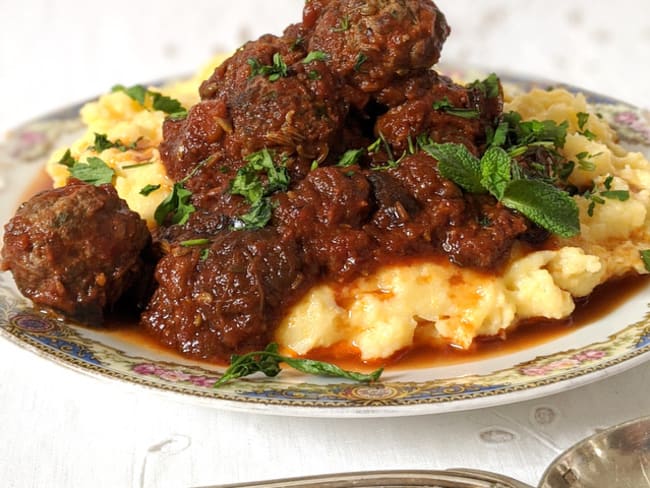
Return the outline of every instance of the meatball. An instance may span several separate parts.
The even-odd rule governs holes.
[[[237,91],[231,92],[228,100],[204,100],[193,107],[184,121],[166,121],[164,127],[164,140],[160,148],[162,158],[169,175],[176,180],[192,175],[186,186],[193,191],[224,190],[236,171],[244,165],[246,156],[266,148],[275,153],[279,159],[275,164],[284,163],[293,177],[300,178],[306,174],[314,161],[323,162],[329,157],[330,148],[337,147],[347,111],[347,105],[338,93],[338,83],[321,60],[306,62],[302,61],[287,67],[286,76],[272,77],[261,74],[247,78]]]
[[[402,154],[421,135],[428,135],[434,142],[463,144],[473,152],[478,153],[480,148],[485,142],[486,127],[493,125],[495,120],[501,112],[502,102],[500,95],[488,99],[473,88],[467,88],[454,83],[449,79],[430,71],[418,77],[394,84],[381,92],[378,97],[378,101],[388,105],[388,111],[377,119],[375,132],[381,135],[392,147],[395,154]]]
[[[322,51],[328,54],[328,64],[334,73],[349,84],[365,93],[375,93],[386,87],[395,79],[429,68],[438,61],[443,44],[450,31],[444,16],[430,0],[333,0],[328,2],[320,1],[307,3],[303,18],[303,26],[307,33],[309,51]]]
[[[187,355],[218,361],[229,359],[231,354],[263,348],[269,342],[282,305],[300,283],[301,274],[297,248],[294,242],[280,237],[268,228],[260,231],[247,231],[220,233],[209,239],[210,243],[200,246],[185,246],[181,243],[172,244],[167,254],[160,260],[156,270],[156,278],[159,285],[142,317],[142,323],[158,340]]]
[[[98,324],[102,322],[104,311],[112,306],[143,274],[145,268],[141,254],[150,242],[150,234],[144,221],[121,200],[111,185],[92,186],[74,180],[67,186],[38,194],[20,207],[16,214],[5,227],[2,268],[12,272],[16,283],[21,292],[36,304],[54,309],[87,323]]]

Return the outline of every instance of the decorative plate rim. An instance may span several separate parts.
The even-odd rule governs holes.
[[[598,341],[536,357],[488,372],[422,381],[406,381],[399,378],[409,372],[390,372],[383,381],[369,385],[314,379],[300,381],[300,376],[283,372],[280,378],[243,378],[216,390],[210,386],[218,377],[219,369],[194,362],[154,358],[144,349],[134,352],[121,349],[98,332],[83,328],[31,308],[30,302],[19,295],[10,276],[5,273],[0,276],[0,335],[18,346],[54,363],[97,378],[108,379],[124,385],[137,386],[178,399],[202,405],[230,410],[279,415],[315,417],[384,417],[429,414],[466,410],[518,402],[549,395],[587,384],[634,367],[650,359],[650,304],[638,301],[633,322]],[[76,104],[19,127],[0,149],[0,169],[5,158],[19,165],[26,160],[39,160],[67,130],[75,130]],[[650,153],[650,121],[644,122],[644,113],[631,105],[567,85],[515,76],[501,75],[504,81],[525,90],[535,86],[559,85],[575,92],[580,90],[615,127],[626,146],[641,146],[646,153]],[[42,154],[34,153],[34,146],[43,143]],[[464,73],[484,73],[463,68]],[[650,289],[649,282],[637,296]]]

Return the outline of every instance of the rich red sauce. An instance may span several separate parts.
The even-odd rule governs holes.
[[[353,347],[339,345],[321,350],[312,351],[308,357],[335,363],[344,368],[360,370],[369,370],[385,364],[390,369],[410,369],[450,365],[487,359],[527,349],[551,341],[589,325],[613,311],[647,285],[649,276],[629,276],[600,286],[586,299],[579,302],[575,311],[570,318],[562,320],[537,319],[522,323],[514,330],[508,332],[506,337],[477,338],[469,350],[462,350],[449,346],[423,346],[401,352],[386,360],[373,361],[365,364],[360,361],[357,351]],[[116,339],[156,352],[176,356],[180,359],[186,359],[180,354],[159,343],[131,319],[121,319],[117,317],[110,317],[107,326],[106,334]],[[45,171],[41,171],[23,195],[23,201],[40,191],[51,187],[51,181]]]

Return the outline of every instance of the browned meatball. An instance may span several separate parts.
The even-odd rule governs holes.
[[[253,232],[245,231],[218,234],[205,246],[185,246],[175,243],[157,265],[156,276],[159,285],[142,318],[142,323],[160,341],[187,355],[214,360],[227,360],[231,354],[263,348],[272,337],[273,327],[278,319],[276,314],[285,300],[301,281],[297,247],[289,240],[281,238],[270,229]]]
[[[164,126],[164,139],[160,149],[165,167],[172,178],[179,180],[193,173],[187,187],[194,191],[224,190],[236,171],[243,166],[245,157],[266,148],[274,152],[279,159],[276,163],[284,162],[293,177],[303,177],[314,161],[321,162],[326,160],[332,147],[337,147],[347,111],[347,105],[338,93],[338,83],[322,61],[316,60],[307,63],[303,60],[286,68],[286,75],[274,78],[261,74],[247,78],[237,91],[232,91],[227,99],[204,100],[191,109],[187,118],[181,121],[167,121]],[[194,171],[202,160],[204,162],[199,171]]]
[[[123,294],[143,273],[141,254],[150,241],[150,234],[144,221],[121,200],[111,185],[93,186],[74,181],[64,187],[40,193],[22,205],[5,228],[2,268],[11,271],[19,289],[36,304],[46,306],[88,323],[100,323],[105,310],[116,302]]]
[[[375,130],[377,134],[381,134],[391,145],[395,154],[401,155],[409,146],[409,137],[412,143],[421,135],[428,135],[434,142],[463,144],[476,154],[485,141],[486,127],[494,125],[495,120],[501,112],[502,104],[501,94],[489,99],[475,89],[462,86],[454,83],[448,78],[429,71],[417,77],[401,81],[383,90],[378,96],[378,101],[388,106],[388,111],[377,119]]]
[[[210,77],[201,84],[199,92],[202,99],[229,99],[231,94],[240,90],[251,76],[254,64],[272,66],[274,55],[279,54],[285,64],[292,65],[305,57],[304,45],[301,41],[300,26],[291,26],[282,38],[269,34],[264,35],[255,41],[249,41],[237,50],[235,54],[218,66]]]
[[[430,0],[334,0],[327,1],[308,2],[303,17],[303,25],[308,37],[308,51],[322,51],[329,55],[327,63],[336,75],[364,93],[374,93],[386,87],[393,80],[430,67],[438,61],[443,44],[450,32],[444,16]]]

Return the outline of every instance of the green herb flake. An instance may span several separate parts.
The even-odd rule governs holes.
[[[57,163],[63,165],[69,168],[72,168],[76,163],[77,165],[77,160],[76,160],[72,157],[70,149],[67,149],[64,154]]]
[[[601,196],[608,199],[617,200],[623,202],[629,200],[630,196],[629,191],[625,190],[608,190],[600,192]]]
[[[189,202],[192,195],[191,191],[186,189],[183,182],[174,183],[171,193],[159,204],[154,213],[154,218],[158,225],[163,225],[171,214],[171,223],[181,225],[185,224],[189,219],[190,215],[197,209]]]
[[[247,63],[251,68],[251,78],[257,76],[267,76],[269,81],[274,82],[278,80],[282,77],[288,77],[288,67],[282,58],[281,53],[276,52],[273,56],[271,65],[263,65],[257,58],[248,58]]]
[[[205,245],[210,244],[210,240],[206,238],[198,238],[196,239],[192,239],[179,242],[182,247],[190,247],[201,246]]]
[[[352,149],[354,150],[349,150],[345,152],[338,162],[337,166],[342,167],[349,167],[357,164],[364,152],[364,149]]]
[[[577,114],[577,118],[578,126],[580,131],[584,130],[585,126],[589,119],[589,113],[580,112],[578,113]]]
[[[345,17],[340,18],[336,26],[337,27],[332,28],[333,33],[334,32],[343,32],[347,31],[351,28],[350,17],[346,15]]]
[[[273,203],[266,197],[258,200],[252,204],[250,210],[246,213],[234,219],[233,228],[235,230],[256,230],[264,228],[270,221],[272,217]]]
[[[498,77],[495,73],[491,73],[486,79],[482,80],[477,80],[470,84],[469,87],[476,90],[482,94],[485,98],[490,99],[499,97],[500,93],[500,81]]]
[[[324,52],[320,51],[311,51],[305,58],[302,62],[303,64],[307,64],[312,62],[315,61],[326,61],[328,58],[328,54]]]
[[[140,168],[150,166],[154,164],[152,161],[146,161],[148,162],[137,163],[129,165],[126,165],[121,168],[123,170],[139,169]]]
[[[230,381],[259,372],[263,373],[268,377],[275,377],[282,371],[281,362],[301,372],[312,375],[342,378],[358,382],[370,383],[378,380],[383,372],[383,367],[367,374],[345,370],[333,364],[314,360],[296,358],[280,355],[277,343],[271,343],[262,351],[253,352],[242,355],[232,355],[230,365],[221,377],[213,386],[217,388]]]
[[[113,92],[123,92],[143,106],[145,106],[145,101],[147,96],[151,97],[153,110],[161,111],[167,114],[174,120],[185,118],[187,115],[187,111],[178,100],[166,96],[159,92],[148,89],[142,85],[135,85],[129,88],[122,85],[115,85],[112,89]]]
[[[146,184],[139,192],[139,194],[143,196],[148,196],[152,193],[160,188],[162,186],[159,184],[154,185],[152,184]]]
[[[368,56],[365,54],[360,52],[357,57],[353,68],[355,72],[360,72],[361,69],[364,63],[368,60]]]
[[[432,108],[435,110],[439,111],[455,116],[468,119],[474,119],[479,118],[480,114],[477,110],[465,108],[461,108],[453,106],[446,96],[444,99],[438,100],[434,102]]]
[[[640,255],[644,265],[646,271],[650,272],[650,249],[648,250],[642,250],[640,251]]]
[[[95,157],[89,157],[85,163],[79,162],[69,169],[71,176],[81,181],[97,186],[104,184],[111,184],[115,174],[114,170],[107,165],[102,159]]]

